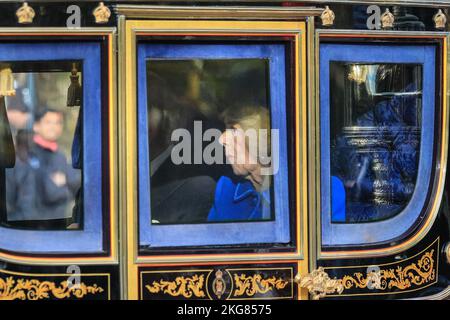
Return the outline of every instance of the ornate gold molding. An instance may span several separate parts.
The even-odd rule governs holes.
[[[193,296],[200,298],[205,298],[205,293],[203,289],[205,282],[204,275],[194,275],[191,277],[180,276],[176,277],[174,281],[166,281],[161,279],[159,282],[154,281],[151,285],[146,285],[147,290],[152,293],[160,293],[167,294],[174,297],[181,296],[186,298],[190,298]]]
[[[0,277],[0,300],[38,300],[50,298],[50,295],[57,299],[62,299],[71,297],[82,298],[88,294],[94,294],[103,292],[103,288],[99,287],[95,284],[91,286],[81,283],[78,285],[69,286],[68,282],[64,281],[57,285],[53,282],[49,281],[42,281],[35,279],[15,279],[12,277],[8,277],[5,279]]]
[[[299,283],[300,287],[308,289],[308,290],[311,295],[313,300],[317,300],[324,297],[328,294],[336,292],[340,294],[344,291],[344,287],[341,279],[331,279],[327,273],[325,272],[323,267],[319,267],[319,268],[306,275],[302,277],[298,275],[295,278],[295,282]]]
[[[434,280],[436,279],[436,272],[434,268],[434,261],[433,257],[434,249],[430,250],[432,251],[427,252],[418,260],[417,264],[413,263],[405,267],[398,266],[394,269],[392,268],[370,273],[365,277],[360,273],[355,273],[351,276],[344,276],[341,281],[345,289],[349,289],[353,287],[367,288],[371,282],[373,285],[372,289],[385,290],[395,288],[402,290],[407,289],[414,285],[419,286]]]
[[[198,7],[170,6],[135,5],[119,4],[113,7],[117,15],[123,15],[128,19],[164,19],[199,20],[219,19],[230,20],[286,20],[293,21],[302,20],[310,16],[319,16],[322,12],[324,8],[308,7],[256,7],[232,6],[228,7],[208,6]]]
[[[274,289],[280,290],[286,287],[289,282],[281,278],[277,278],[273,276],[267,279],[264,279],[261,274],[256,274],[251,276],[247,276],[244,274],[234,274],[234,284],[236,289],[233,294],[236,298],[245,294],[250,297],[256,294],[264,294]]]
[[[414,286],[421,286],[436,279],[436,273],[434,255],[435,249],[432,249],[424,253],[416,263],[412,263],[403,267],[399,265],[393,268],[374,270],[364,275],[360,272],[353,273],[352,275],[346,275],[339,279],[330,279],[329,275],[325,272],[323,266],[302,277],[297,274],[295,281],[299,283],[300,287],[308,289],[313,299],[319,299],[336,292],[341,295],[345,290],[354,288],[386,291],[396,288],[403,291]]]

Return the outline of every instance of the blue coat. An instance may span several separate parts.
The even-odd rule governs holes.
[[[269,191],[260,193],[261,192],[256,191],[251,182],[247,180],[243,180],[236,182],[226,176],[222,176],[217,183],[216,187],[214,203],[208,215],[208,221],[227,221],[258,220],[270,218],[270,196]],[[268,212],[269,216],[267,217]]]

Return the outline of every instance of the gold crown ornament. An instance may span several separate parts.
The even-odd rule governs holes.
[[[447,20],[446,16],[442,11],[440,8],[437,13],[433,16],[433,20],[435,24],[435,28],[438,30],[444,30],[446,26]]]
[[[390,12],[388,8],[387,7],[385,11],[382,15],[381,18],[382,28],[385,29],[392,29],[394,25],[394,19],[395,21],[394,15]]]
[[[32,23],[35,16],[35,12],[33,8],[29,6],[27,2],[24,2],[22,6],[16,11],[16,15],[18,19],[18,23],[21,24],[28,24]]]
[[[332,26],[334,22],[335,16],[334,12],[328,7],[330,6],[325,6],[325,8],[320,17],[322,21],[322,25],[325,26]]]
[[[93,14],[95,18],[95,22],[98,24],[103,24],[108,23],[111,13],[110,9],[106,6],[105,6],[103,2],[100,2],[98,6],[94,9]]]

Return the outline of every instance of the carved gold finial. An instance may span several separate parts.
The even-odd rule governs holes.
[[[394,15],[390,12],[388,8],[387,7],[385,11],[382,15],[381,18],[382,28],[385,29],[392,29],[394,25],[394,19],[395,21]]]
[[[97,24],[101,24],[108,23],[111,13],[110,9],[106,6],[105,6],[103,2],[100,2],[98,7],[95,8],[93,12],[94,18],[95,16],[95,21]]]
[[[14,81],[12,71],[9,67],[1,68],[0,66],[0,97],[5,96],[14,96],[16,92],[14,88]]]
[[[446,16],[442,11],[440,8],[437,13],[433,16],[433,20],[435,24],[435,28],[439,30],[441,30],[445,29],[447,20]]]
[[[301,288],[306,288],[312,296],[312,300],[317,300],[324,297],[328,294],[336,292],[340,294],[343,292],[344,288],[342,280],[334,278],[335,279],[330,279],[329,275],[324,271],[323,267],[319,267],[319,268],[304,276],[297,275],[295,278],[295,282],[299,284]]]
[[[24,2],[22,6],[16,11],[16,15],[18,19],[18,23],[23,24],[27,24],[32,23],[35,16],[35,12],[33,8],[29,6],[27,2]]]
[[[322,25],[325,26],[332,26],[334,22],[335,16],[334,12],[328,7],[330,6],[325,6],[325,10],[322,13],[320,17],[322,21]]]

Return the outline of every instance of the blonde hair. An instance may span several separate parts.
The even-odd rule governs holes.
[[[259,134],[259,130],[266,130],[267,134],[267,139],[265,142],[265,146],[267,151],[266,154],[269,155],[271,154],[271,135],[270,128],[271,130],[270,119],[270,113],[268,109],[264,107],[260,106],[253,106],[251,105],[249,106],[229,108],[222,113],[221,117],[226,127],[229,128],[233,127],[235,124],[241,126],[244,131],[251,129],[256,130]],[[260,134],[257,135],[258,142],[258,146],[261,146],[260,138]],[[246,141],[248,148],[248,138]]]

